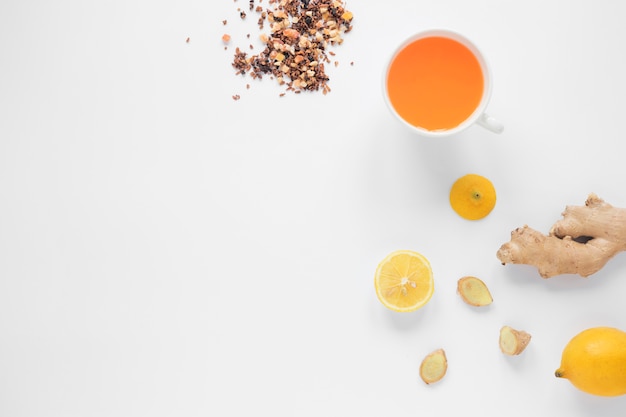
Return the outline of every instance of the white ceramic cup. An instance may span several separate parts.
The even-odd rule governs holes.
[[[423,136],[430,137],[444,137],[452,135],[462,131],[475,124],[477,124],[495,133],[501,133],[504,128],[502,124],[485,112],[487,106],[491,95],[492,85],[492,79],[489,67],[483,55],[477,47],[465,37],[453,31],[442,29],[432,29],[415,34],[407,39],[394,51],[389,60],[385,72],[383,82],[383,87],[384,97],[388,107],[395,116],[399,120],[413,131]],[[483,83],[482,96],[478,104],[470,115],[454,127],[430,130],[411,123],[399,114],[390,98],[388,88],[388,79],[390,68],[400,52],[410,45],[419,40],[433,37],[442,37],[450,39],[459,43],[466,47],[474,56],[478,62],[483,76]],[[415,100],[420,99],[417,96]]]

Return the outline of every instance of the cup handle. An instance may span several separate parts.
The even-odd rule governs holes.
[[[503,132],[504,128],[503,124],[494,118],[485,113],[483,113],[476,122],[479,125],[493,132],[498,134]]]

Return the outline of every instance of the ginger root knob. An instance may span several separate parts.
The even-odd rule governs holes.
[[[563,218],[555,223],[547,235],[533,229],[526,225],[511,231],[511,240],[500,247],[496,255],[502,264],[523,264],[535,266],[542,277],[547,278],[563,274],[577,274],[583,277],[587,277],[597,272],[613,257],[620,252],[626,250],[626,209],[613,207],[594,194],[589,194],[584,206],[567,206],[562,214]]]

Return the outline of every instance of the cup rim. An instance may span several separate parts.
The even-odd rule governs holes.
[[[446,137],[462,131],[476,123],[479,118],[483,115],[490,100],[492,89],[492,80],[491,71],[489,65],[481,51],[469,38],[453,30],[442,28],[433,28],[417,32],[407,37],[392,51],[386,64],[383,76],[383,93],[385,100],[387,106],[395,117],[412,130],[420,135],[430,137]],[[454,128],[442,130],[428,130],[411,124],[400,116],[393,106],[389,97],[387,87],[387,81],[388,75],[392,62],[399,53],[410,44],[420,39],[430,37],[445,37],[459,42],[468,48],[474,55],[477,59],[483,73],[484,83],[483,94],[480,103],[468,118]]]

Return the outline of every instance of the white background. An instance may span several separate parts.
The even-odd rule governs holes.
[[[247,8],[248,1],[216,0],[11,1],[0,4],[0,416],[231,416],[267,414],[281,416],[390,416],[447,415],[462,408],[467,415],[508,415],[624,416],[626,397],[595,398],[552,376],[566,342],[585,327],[604,325],[626,329],[626,256],[619,255],[593,277],[562,276],[543,281],[532,267],[500,264],[494,254],[514,228],[527,224],[546,233],[567,204],[581,205],[591,191],[615,206],[626,207],[623,116],[626,91],[626,3],[615,1],[388,0],[348,2],[355,28],[336,51],[339,67],[329,66],[331,94],[278,95],[284,90],[268,78],[257,82],[235,76],[230,64],[235,46],[247,46],[258,34],[256,18],[240,19],[236,7]],[[393,118],[382,100],[381,79],[388,56],[405,37],[426,28],[451,28],[474,40],[488,59],[495,79],[489,112],[506,126],[501,136],[475,126],[453,138],[429,141],[415,136]],[[431,261],[437,289],[424,309],[405,315],[386,310],[376,299],[372,279],[378,262],[397,248],[420,251]],[[448,205],[448,189],[456,178],[471,172],[491,178],[498,192],[497,208],[485,219],[473,223],[459,218]],[[489,286],[496,301],[482,311],[464,305],[456,293],[456,280],[463,275],[479,275]],[[446,349],[450,367],[444,380],[428,387],[417,377],[420,360],[436,348]],[[498,349],[498,332],[504,324],[528,331],[534,337],[525,353],[507,358]],[[234,37],[228,51],[221,42],[223,32]]]

